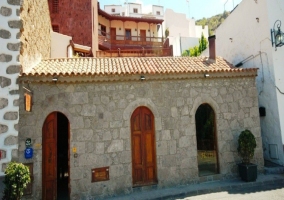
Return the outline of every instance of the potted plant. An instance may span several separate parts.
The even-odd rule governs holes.
[[[5,171],[5,177],[3,183],[5,184],[4,195],[2,199],[3,200],[20,200],[23,195],[23,192],[27,185],[30,181],[30,175],[29,168],[21,163],[11,162],[10,162],[7,167]]]
[[[242,163],[238,164],[240,177],[243,178],[241,179],[248,182],[255,181],[257,177],[257,165],[253,164],[250,162],[254,155],[254,152],[256,147],[256,143],[255,136],[248,130],[243,130],[239,136],[238,141],[238,153],[239,155],[242,159]]]

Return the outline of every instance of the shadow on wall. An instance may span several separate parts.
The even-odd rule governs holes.
[[[4,198],[3,197],[4,185],[3,180],[4,182],[4,176],[0,176],[0,199]]]

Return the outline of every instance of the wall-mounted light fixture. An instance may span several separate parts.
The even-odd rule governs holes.
[[[259,18],[257,16],[256,20],[259,24]]]
[[[119,30],[121,30],[121,27],[119,27]]]
[[[137,29],[134,30],[137,31]]]
[[[276,20],[274,24],[273,29],[271,29],[271,38],[272,46],[275,45],[275,52],[277,49],[277,47],[280,47],[284,45],[284,33],[282,32],[281,31],[281,22],[280,20]],[[277,23],[277,29],[276,31],[275,26]]]
[[[144,81],[146,79],[145,76],[141,75],[140,78],[141,81]]]
[[[233,38],[229,38],[231,42],[233,42]]]
[[[53,82],[57,82],[58,80],[58,78],[57,77],[53,77],[52,80]]]
[[[148,29],[148,32],[150,32],[150,29]]]
[[[104,42],[107,42],[107,38],[105,36]]]
[[[207,78],[209,77],[209,74],[204,74],[204,77]]]

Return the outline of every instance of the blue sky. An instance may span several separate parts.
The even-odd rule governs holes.
[[[149,5],[159,5],[164,6],[164,9],[168,8],[172,9],[176,12],[185,13],[188,18],[189,14],[192,19],[193,16],[196,20],[205,17],[207,18],[220,13],[223,13],[225,7],[225,10],[230,11],[238,4],[243,0],[188,0],[189,4],[188,5],[187,0],[128,0],[128,2],[134,2],[141,3],[145,6],[146,10]],[[101,9],[104,9],[104,5],[109,5],[113,4],[118,5],[122,5],[127,0],[99,0]]]

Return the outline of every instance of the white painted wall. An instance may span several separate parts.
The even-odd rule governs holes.
[[[190,48],[195,46],[199,44],[199,40],[198,38],[186,37],[169,37],[169,41],[170,45],[173,45],[173,56],[181,56],[183,51],[188,50]]]
[[[117,14],[121,15],[124,10],[123,10],[121,5],[105,5],[104,7],[104,11],[106,11],[108,13],[114,15],[112,14]],[[113,11],[112,9],[114,9],[114,13]]]
[[[256,79],[259,96],[259,106],[266,107],[266,116],[260,118],[263,143],[264,158],[284,166],[284,156],[283,152],[284,136],[284,81],[283,77],[284,71],[284,47],[278,48],[276,52],[271,43],[270,29],[273,27],[274,22],[279,19],[284,23],[284,1],[274,0],[265,0],[259,1],[243,0],[224,22],[216,29],[216,53],[235,65],[244,60],[243,68],[248,68],[255,67],[259,68],[258,75]],[[272,158],[271,145],[277,145],[278,159]],[[277,90],[276,86],[278,87],[281,93]],[[282,31],[284,30],[284,26],[282,26]]]
[[[18,135],[17,125],[19,120],[18,119],[14,120],[8,120],[4,119],[4,115],[9,112],[14,112],[19,113],[19,108],[15,102],[19,101],[19,94],[10,95],[10,91],[16,90],[15,91],[19,90],[19,85],[17,84],[17,80],[19,75],[18,73],[12,74],[7,74],[6,70],[9,66],[14,65],[21,65],[17,59],[20,54],[20,51],[12,51],[7,48],[7,45],[10,43],[15,44],[20,42],[20,39],[16,39],[20,29],[14,28],[9,28],[8,21],[16,20],[20,20],[20,17],[16,15],[17,11],[21,6],[8,4],[7,1],[0,1],[0,9],[5,7],[11,9],[12,11],[11,15],[7,16],[0,15],[0,25],[1,29],[8,30],[11,34],[11,38],[7,39],[0,38],[0,44],[1,48],[0,52],[1,56],[4,54],[12,56],[12,60],[7,62],[0,61],[0,76],[11,79],[11,83],[9,86],[3,87],[0,86],[0,98],[7,99],[8,101],[8,105],[0,110],[0,124],[8,127],[8,130],[4,132],[5,133],[0,132],[0,149],[6,151],[6,158],[0,159],[0,169],[2,169],[3,164],[7,164],[11,161],[12,157],[13,151],[17,152],[18,144],[12,145],[4,145],[6,138],[14,136],[17,137]],[[0,176],[4,176],[4,171],[0,170]]]
[[[70,40],[72,40],[72,37],[68,36],[55,32],[52,31],[51,34],[51,58],[66,58],[67,56],[67,48],[70,43]]]

